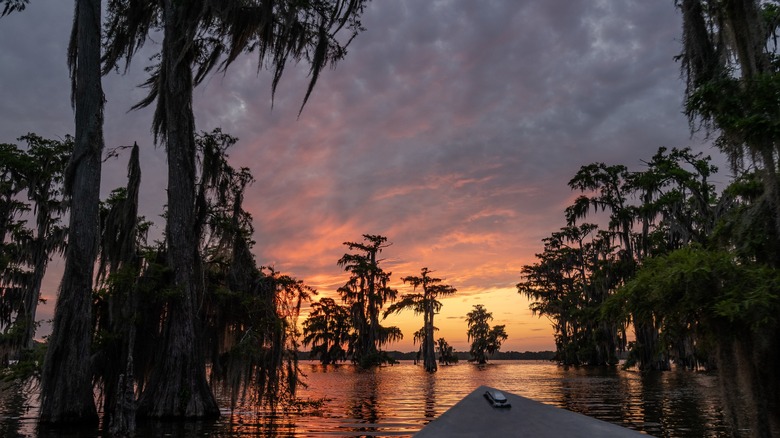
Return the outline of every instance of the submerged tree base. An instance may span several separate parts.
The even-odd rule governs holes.
[[[139,399],[137,414],[139,418],[172,419],[217,419],[220,415],[219,408],[205,378],[205,373],[202,378],[197,371],[193,371],[186,375],[153,385]],[[165,377],[172,377],[169,372]]]
[[[353,360],[357,366],[363,369],[368,369],[386,364],[392,365],[399,363],[399,362],[388,355],[387,352],[381,351],[364,355],[358,359]]]

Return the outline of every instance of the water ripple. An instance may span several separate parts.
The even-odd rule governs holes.
[[[615,369],[562,368],[548,362],[520,361],[497,361],[486,366],[463,363],[441,367],[436,374],[427,374],[422,367],[409,362],[362,372],[349,365],[323,366],[313,362],[302,363],[308,386],[298,393],[303,400],[322,400],[322,405],[305,414],[269,415],[250,406],[241,406],[232,412],[223,409],[223,416],[217,422],[171,423],[139,423],[139,436],[166,436],[179,437],[200,436],[223,437],[257,436],[295,437],[351,436],[410,436],[448,409],[481,384],[659,436],[677,437],[688,436],[729,437],[729,431],[724,422],[715,375],[684,372],[670,372],[647,375]],[[5,387],[0,394],[0,437],[46,436],[36,428],[37,398],[34,389]],[[81,430],[70,436],[94,436]]]

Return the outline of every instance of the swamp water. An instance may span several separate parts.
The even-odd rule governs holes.
[[[320,436],[410,436],[441,414],[478,386],[486,385],[661,437],[716,437],[729,435],[728,427],[724,424],[716,375],[676,371],[643,375],[638,372],[612,369],[563,368],[549,362],[525,361],[495,361],[482,367],[466,362],[440,367],[436,374],[425,373],[422,367],[409,361],[368,371],[360,371],[348,364],[324,367],[314,362],[305,361],[300,364],[308,387],[299,389],[299,398],[322,402],[313,403],[301,413],[270,415],[243,406],[232,412],[223,409],[222,418],[215,422],[166,423],[162,422],[139,422],[136,437],[233,437],[256,436],[289,437]],[[19,387],[4,387],[0,393],[0,437],[100,437],[99,431],[86,429],[54,432],[36,428],[37,394]]]

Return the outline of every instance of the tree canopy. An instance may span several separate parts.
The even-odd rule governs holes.
[[[483,305],[477,303],[467,315],[466,319],[468,327],[467,336],[468,340],[471,341],[470,353],[472,360],[480,364],[487,364],[488,356],[498,352],[503,341],[508,338],[504,325],[496,325],[491,327],[489,323],[493,318],[492,313],[487,311]]]
[[[420,341],[424,364],[426,371],[435,372],[437,368],[436,363],[434,335],[435,328],[434,323],[434,315],[440,312],[442,305],[438,298],[454,294],[457,290],[449,285],[441,284],[442,279],[430,276],[431,271],[425,266],[421,271],[420,276],[407,276],[402,279],[404,283],[408,283],[412,286],[415,293],[409,294],[404,294],[398,302],[392,304],[385,312],[385,316],[393,313],[397,313],[405,309],[412,309],[415,314],[423,314],[424,322],[421,332]]]
[[[353,252],[342,255],[337,264],[351,275],[346,284],[338,289],[338,293],[348,307],[352,320],[352,327],[354,334],[349,350],[354,362],[365,368],[392,361],[389,357],[381,351],[381,347],[390,342],[401,339],[403,335],[398,327],[386,327],[381,325],[380,320],[381,310],[388,301],[395,301],[398,291],[390,286],[391,273],[383,270],[380,266],[381,261],[378,257],[382,250],[390,246],[386,237],[379,235],[363,234],[363,242],[343,242]]]

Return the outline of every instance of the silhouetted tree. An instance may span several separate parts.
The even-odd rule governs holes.
[[[200,175],[196,200],[196,226],[202,243],[199,253],[204,265],[205,282],[203,302],[197,316],[203,334],[199,340],[208,354],[211,367],[210,381],[212,386],[218,384],[224,387],[231,396],[230,408],[234,408],[239,401],[255,403],[275,410],[277,406],[294,400],[300,372],[298,368],[297,321],[302,303],[309,301],[316,292],[301,281],[267,267],[258,268],[251,251],[254,232],[251,215],[242,208],[246,188],[253,180],[248,168],[234,168],[228,162],[227,150],[237,139],[217,129],[209,133],[202,133],[196,137]],[[158,350],[157,354],[166,354],[165,350]]]
[[[295,399],[300,372],[298,365],[297,321],[302,304],[309,301],[317,292],[302,281],[290,276],[281,274],[270,268],[261,269],[262,276],[258,286],[266,292],[259,294],[273,297],[273,314],[261,320],[268,325],[258,333],[263,339],[261,354],[253,367],[255,376],[254,383],[260,396],[259,402],[265,402],[273,411],[280,401],[288,402]]]
[[[135,343],[135,320],[137,308],[137,284],[141,269],[140,245],[144,243],[148,224],[138,217],[138,200],[141,177],[138,145],[132,147],[128,167],[128,182],[126,187],[115,190],[101,208],[101,235],[97,277],[97,289],[94,313],[96,339],[94,348],[95,374],[102,386],[104,424],[109,424],[112,435],[129,435],[134,432],[136,403],[135,397],[133,355]]]
[[[488,340],[486,346],[486,351],[488,355],[492,355],[500,350],[501,345],[508,337],[505,331],[505,325],[498,325],[491,327],[491,328],[488,334]]]
[[[23,286],[27,277],[23,269],[21,257],[22,244],[29,234],[22,221],[17,217],[29,210],[29,205],[21,200],[24,187],[22,176],[27,160],[24,153],[16,145],[2,143],[0,147],[0,330],[0,366],[6,367],[18,355],[19,332],[14,325],[17,313],[21,310],[23,301]]]
[[[157,139],[164,143],[168,154],[168,218],[166,231],[169,262],[181,294],[172,304],[166,320],[165,344],[169,353],[155,369],[140,403],[139,412],[153,417],[206,417],[219,415],[216,403],[206,384],[205,370],[196,337],[195,316],[198,298],[204,293],[198,280],[202,270],[197,256],[198,242],[196,216],[195,128],[192,107],[192,89],[216,67],[226,69],[241,53],[256,51],[260,65],[268,65],[275,71],[272,88],[274,91],[288,61],[304,59],[311,63],[311,79],[304,101],[308,99],[322,68],[343,58],[346,47],[336,39],[336,33],[346,25],[354,37],[361,29],[359,21],[365,0],[306,2],[289,1],[257,3],[231,1],[114,1],[110,2],[106,69],[114,68],[121,57],[129,61],[154,27],[162,27],[163,39],[160,59],[146,84],[150,89],[149,96],[136,106],[146,106],[156,101],[153,130]]]
[[[453,347],[448,344],[444,338],[439,338],[437,341],[437,349],[439,353],[439,363],[446,365],[458,362],[458,359],[454,352]]]
[[[780,8],[776,1],[743,0],[716,1],[712,0],[677,0],[683,18],[681,65],[683,77],[686,81],[685,110],[693,130],[703,128],[717,135],[716,144],[729,158],[732,172],[740,178],[746,170],[756,175],[752,180],[761,182],[761,189],[753,188],[753,201],[740,206],[742,224],[731,229],[759,230],[766,245],[749,257],[750,262],[776,269],[780,266],[780,181],[778,162],[780,153],[780,132],[776,126],[780,115],[780,65],[777,61],[778,54],[777,33],[780,22]],[[727,409],[735,430],[752,429],[755,436],[780,436],[780,381],[771,370],[780,366],[780,322],[759,328],[751,324],[738,324],[722,328],[722,337],[717,344],[719,369],[727,398]],[[731,242],[744,250],[746,242],[732,237]],[[748,298],[760,290],[746,290],[742,293]],[[752,418],[744,420],[742,412],[753,412]],[[771,218],[769,228],[762,218]],[[742,237],[756,234],[742,231]]]
[[[35,319],[37,306],[40,299],[40,289],[51,254],[61,252],[65,246],[65,231],[59,224],[61,216],[69,209],[63,198],[63,179],[68,157],[73,145],[72,138],[66,137],[64,141],[54,140],[46,140],[34,134],[29,134],[19,139],[27,142],[28,168],[25,172],[24,178],[27,197],[31,201],[35,219],[35,229],[28,244],[29,248],[25,257],[32,268],[32,276],[26,288],[23,309],[18,325],[25,328],[21,346],[27,349],[32,348],[36,323]]]
[[[502,342],[508,338],[503,325],[498,325],[491,328],[489,323],[493,318],[492,313],[488,312],[482,304],[473,306],[473,310],[467,314],[467,323],[468,325],[467,338],[472,342],[470,352],[473,361],[482,364],[486,364],[488,354],[492,354],[498,351]]]
[[[4,16],[16,11],[20,11],[24,10],[26,6],[29,2],[29,0],[2,0],[3,8],[2,13],[0,13],[0,17]]]
[[[441,310],[442,304],[437,298],[454,294],[457,290],[450,285],[441,284],[441,279],[428,276],[431,272],[424,266],[420,276],[409,276],[402,278],[403,282],[411,284],[416,293],[402,295],[401,300],[389,306],[385,313],[385,317],[392,313],[397,313],[405,309],[411,309],[417,314],[422,314],[424,318],[423,333],[421,345],[424,366],[427,372],[435,372],[437,368],[434,344],[434,315]]]
[[[92,317],[91,312],[94,266],[98,252],[99,204],[103,140],[103,121],[104,97],[101,81],[101,0],[76,0],[75,16],[68,52],[68,62],[72,84],[72,100],[75,110],[75,142],[65,179],[66,192],[70,200],[69,240],[65,256],[65,267],[55,308],[53,323],[42,374],[41,401],[39,416],[40,422],[55,423],[96,422],[98,418],[93,396],[91,361],[87,360],[90,356]]]
[[[667,319],[641,304],[641,297],[633,297],[630,305],[612,298],[618,288],[635,274],[636,267],[647,258],[664,254],[692,243],[707,244],[715,228],[715,220],[730,206],[729,198],[717,199],[710,177],[717,169],[710,164],[710,159],[687,149],[668,149],[661,147],[648,163],[644,171],[630,172],[623,166],[608,166],[600,162],[582,167],[570,185],[589,194],[578,198],[566,211],[569,225],[545,240],[545,251],[537,256],[539,263],[523,267],[523,281],[518,284],[518,290],[534,300],[531,307],[535,313],[548,316],[554,321],[558,360],[566,364],[617,364],[617,354],[626,346],[625,329],[631,320],[639,328],[643,320],[652,325],[649,330],[651,342],[640,336],[630,345],[629,366],[638,363],[640,369],[668,369],[671,357],[680,363],[693,359],[695,344],[690,333],[664,331]],[[572,225],[577,218],[602,209],[609,213],[609,222],[606,230],[599,230],[596,224]],[[630,241],[633,256],[629,258],[625,241]]]
[[[556,357],[560,363],[568,365],[601,365],[617,363],[617,351],[625,347],[625,318],[612,319],[602,318],[599,309],[621,281],[621,262],[610,239],[593,224],[581,224],[577,226],[568,226],[544,239],[544,251],[536,256],[539,262],[522,267],[523,280],[517,284],[518,291],[534,300],[530,306],[532,313],[549,317],[553,324],[557,352]]]
[[[635,224],[640,217],[638,207],[630,201],[630,197],[633,189],[630,183],[631,174],[624,165],[606,165],[602,163],[594,163],[582,167],[569,182],[569,187],[591,195],[580,195],[572,206],[566,209],[567,225],[576,225],[578,219],[586,217],[590,212],[607,211],[609,215],[606,237],[611,245],[613,241],[621,245],[618,253],[621,269],[612,271],[619,276],[617,282],[629,278],[634,274],[638,262],[637,241],[634,230]],[[668,369],[668,359],[658,345],[658,330],[652,319],[645,319],[642,314],[633,315],[633,322],[636,339],[638,359],[641,369]]]
[[[338,305],[332,298],[321,298],[318,302],[312,303],[310,314],[303,324],[303,331],[304,337],[302,341],[304,346],[311,345],[311,355],[317,358],[325,365],[347,360],[347,347],[350,337],[350,316],[348,308]]]
[[[364,234],[364,243],[348,242],[343,243],[354,253],[344,254],[337,264],[351,274],[348,282],[337,291],[350,310],[354,335],[349,349],[354,362],[365,368],[390,361],[381,351],[382,345],[401,338],[402,334],[397,327],[382,327],[379,321],[380,312],[386,302],[395,300],[398,292],[389,286],[391,273],[384,271],[379,265],[381,260],[376,257],[389,245],[385,236]]]
[[[36,313],[40,297],[42,282],[51,256],[62,251],[65,246],[66,233],[59,220],[67,210],[62,187],[65,169],[73,141],[70,136],[62,140],[48,140],[34,134],[29,134],[18,139],[27,143],[25,150],[19,150],[15,145],[2,145],[3,162],[2,167],[2,192],[3,202],[0,235],[3,239],[3,260],[0,264],[2,274],[0,278],[0,326],[4,329],[0,339],[1,349],[19,359],[19,353],[33,348],[33,338],[37,326]],[[26,225],[27,220],[17,220],[16,216],[24,213],[31,215],[34,226],[30,229]],[[30,204],[22,202],[26,197]],[[6,233],[10,239],[5,240]]]

